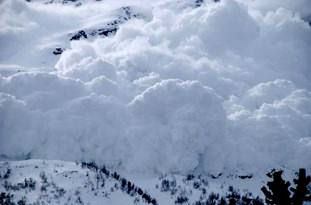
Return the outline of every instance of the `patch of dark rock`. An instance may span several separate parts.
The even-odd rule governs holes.
[[[82,38],[87,39],[87,35],[85,31],[83,30],[78,31],[77,33],[73,34],[73,35],[70,39],[70,41],[75,40],[80,40]]]
[[[195,0],[195,7],[200,7],[204,2],[204,0]]]
[[[250,179],[254,176],[252,175],[239,175],[238,177],[241,179]]]
[[[55,48],[55,50],[53,52],[54,55],[61,55],[64,51],[66,49],[60,48]]]
[[[219,175],[214,175],[212,174],[210,175],[212,179],[217,179],[222,176],[222,173],[217,174]]]
[[[103,37],[108,37],[114,35],[115,35],[118,30],[120,25],[131,19],[136,18],[142,17],[142,15],[136,12],[133,8],[129,6],[124,6],[126,7],[121,7],[118,11],[119,15],[113,20],[105,24],[100,28],[94,28],[84,29],[76,32],[72,34],[69,34],[70,38],[70,41],[75,40],[87,39],[91,36],[94,37],[98,36]]]

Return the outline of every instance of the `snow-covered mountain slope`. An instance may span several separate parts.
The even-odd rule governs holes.
[[[291,171],[300,167],[311,168],[311,57],[311,27],[306,20],[311,13],[309,0],[285,1],[238,1],[158,0],[154,1],[130,0],[76,1],[82,2],[80,6],[60,2],[9,0],[0,2],[0,153],[1,160],[18,160],[31,158],[76,161],[93,161],[126,173],[160,174],[167,173],[187,174],[196,173],[217,175],[221,173],[243,175],[253,175],[263,173],[273,168],[280,168]]]
[[[242,179],[237,176],[220,176],[216,178],[211,176],[203,176],[189,175],[185,176],[177,175],[158,176],[126,175],[119,174],[115,172],[100,168],[96,170],[92,164],[79,164],[71,162],[40,160],[27,160],[29,161],[3,162],[0,163],[0,193],[6,193],[7,198],[16,203],[20,201],[24,201],[28,204],[134,204],[195,204],[204,203],[209,200],[212,201],[213,193],[218,193],[220,197],[227,201],[229,194],[234,192],[246,197],[251,200],[255,199],[259,204],[260,200],[255,195],[260,190],[261,180],[265,178],[261,176]],[[240,189],[233,190],[230,186],[235,187]],[[252,191],[253,196],[248,193]]]

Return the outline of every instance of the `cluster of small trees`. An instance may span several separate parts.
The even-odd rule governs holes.
[[[149,194],[141,188],[139,187],[129,180],[122,177],[118,173],[114,171],[114,172],[109,171],[105,166],[100,167],[94,162],[82,162],[81,164],[82,168],[83,168],[87,167],[88,169],[93,170],[96,172],[98,172],[102,173],[108,178],[110,177],[119,182],[121,187],[121,190],[131,196],[139,195],[147,204],[157,205],[158,204],[156,199],[154,198]]]
[[[231,186],[229,188],[226,195],[222,196],[216,193],[211,193],[207,194],[206,190],[202,184],[206,185],[209,183],[204,178],[191,175],[186,175],[185,182],[192,184],[194,189],[201,190],[204,197],[200,196],[200,200],[196,201],[193,205],[265,205],[302,205],[307,201],[311,202],[311,176],[307,176],[305,169],[299,169],[297,176],[293,181],[293,185],[288,181],[284,180],[282,176],[283,172],[282,170],[273,170],[266,174],[271,180],[266,183],[261,189],[265,197],[265,200],[255,197],[250,193],[245,193],[242,195]],[[124,192],[132,196],[138,197],[148,204],[157,205],[157,200],[149,195],[148,193],[129,180],[120,176],[117,172],[111,172],[104,166],[100,167],[93,162],[88,163],[82,162],[82,167],[87,168],[94,171],[102,176],[116,180],[119,184],[118,187]],[[0,193],[0,205],[4,204],[9,205],[17,204],[20,205],[26,204],[26,198],[21,199],[16,204],[13,200],[14,195],[9,193],[10,189],[15,191],[28,188],[32,190],[36,188],[36,182],[31,178],[29,179],[25,179],[23,183],[19,183],[16,185],[6,185],[7,181],[4,183],[7,193],[4,192]],[[174,196],[177,192],[177,186],[175,178],[171,180],[164,178],[161,181],[160,187],[161,192],[167,192]],[[180,193],[176,195],[175,204],[189,204],[189,199],[187,193]],[[11,169],[7,169],[0,177],[0,179],[8,179],[11,174]],[[47,183],[47,179],[44,173],[40,173],[40,177],[43,185]],[[98,176],[98,180],[103,182],[104,187],[104,179]]]
[[[207,198],[203,198],[195,202],[194,205],[265,205],[263,204],[272,205],[303,205],[304,202],[311,201],[311,177],[306,175],[306,169],[299,169],[297,176],[293,181],[293,185],[291,188],[291,183],[283,179],[282,176],[283,170],[273,170],[266,175],[272,180],[267,182],[266,186],[263,186],[261,189],[265,196],[265,200],[260,199],[259,197],[255,197],[250,193],[241,194],[231,186],[229,188],[227,193],[223,196],[216,193],[210,193]],[[176,180],[162,179],[160,191],[164,192],[168,192],[174,195],[177,191],[175,190],[176,186]],[[189,204],[189,199],[187,194],[178,194],[174,204]],[[187,182],[195,180],[197,178],[193,175],[187,175],[185,179]],[[194,189],[200,188],[200,184],[196,186],[197,181],[193,181]],[[247,178],[251,178],[251,176],[243,176],[242,179]],[[207,192],[203,188],[204,194]]]

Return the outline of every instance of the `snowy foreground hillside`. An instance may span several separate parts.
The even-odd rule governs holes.
[[[230,196],[240,194],[240,200],[244,202],[243,204],[248,204],[246,199],[252,200],[256,201],[258,205],[262,204],[260,199],[253,194],[258,194],[261,185],[263,185],[264,176],[248,177],[242,177],[235,174],[220,176],[206,176],[189,174],[184,176],[171,174],[155,177],[136,175],[130,175],[122,174],[106,169],[102,171],[93,167],[92,164],[81,164],[70,162],[47,160],[29,160],[18,162],[4,162],[0,163],[0,193],[8,193],[7,198],[16,203],[23,201],[27,204],[194,204],[198,205],[201,203],[206,205],[208,200],[211,205],[213,200],[216,201],[222,198],[227,201]],[[234,189],[237,185],[240,189]]]
[[[25,195],[27,203],[72,204],[143,204],[149,201],[148,196],[155,198],[158,204],[172,204],[188,199],[185,203],[194,204],[203,197],[207,198],[214,192],[224,197],[232,192],[231,185],[243,195],[247,190],[255,196],[264,197],[260,189],[267,181],[265,174],[275,168],[283,170],[290,181],[299,168],[305,168],[310,176],[311,165],[311,0],[152,0],[0,0],[0,174],[0,192],[10,199],[11,192],[16,203]],[[110,175],[104,176],[94,168],[81,166],[82,161],[104,165],[134,183],[149,194],[143,199],[141,194],[133,193],[122,186],[122,181]],[[161,191],[162,181],[168,178],[177,189]],[[194,184],[195,180],[201,181],[198,189]],[[194,179],[187,180],[188,175],[194,175]],[[208,183],[201,182],[206,176]],[[106,186],[98,185],[104,181]]]

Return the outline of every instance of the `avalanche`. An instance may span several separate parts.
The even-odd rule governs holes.
[[[0,2],[0,153],[2,160],[34,158],[78,161],[83,160],[103,163],[115,169],[137,173],[186,173],[193,172],[217,174],[222,172],[263,173],[271,168],[295,169],[299,167],[311,168],[311,55],[311,27],[307,21],[311,15],[311,5],[308,0],[286,1],[241,1],[223,0],[219,2],[206,1],[201,4],[191,0],[159,0],[146,3],[138,0],[122,1],[105,0],[101,1],[82,1],[77,6],[57,1],[46,4],[41,1],[10,0]],[[71,38],[77,34],[82,35],[78,38]]]

